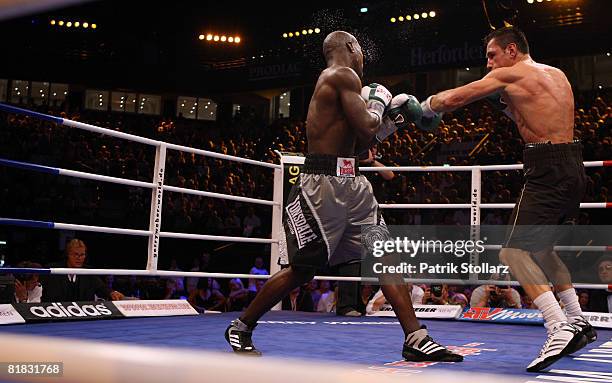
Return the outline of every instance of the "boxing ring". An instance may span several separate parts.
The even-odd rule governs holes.
[[[447,322],[438,320],[424,320],[439,341],[467,357],[463,363],[411,363],[400,360],[402,332],[395,318],[359,318],[348,321],[328,314],[273,311],[262,318],[253,339],[267,357],[256,362],[230,354],[222,332],[236,313],[206,314],[194,317],[147,318],[109,321],[51,323],[1,326],[3,348],[2,359],[27,360],[76,360],[69,376],[65,366],[66,381],[125,381],[166,381],[177,378],[190,381],[208,376],[215,381],[229,382],[251,378],[253,373],[265,375],[268,381],[294,380],[299,381],[332,380],[370,381],[374,378],[390,382],[407,377],[416,382],[434,382],[442,380],[479,382],[504,381],[538,382],[551,381],[583,381],[612,382],[612,330],[599,330],[600,339],[575,355],[558,361],[548,373],[525,375],[524,368],[537,353],[545,337],[544,331],[537,326]],[[158,270],[159,244],[162,238],[271,244],[271,275],[278,271],[279,230],[272,230],[271,239],[169,232],[161,231],[162,205],[164,191],[264,205],[272,207],[272,228],[280,228],[282,213],[282,166],[159,141],[11,106],[0,103],[0,111],[19,114],[47,122],[152,146],[156,149],[153,179],[149,182],[107,176],[0,158],[0,165],[31,171],[151,189],[149,230],[139,230],[0,217],[0,225],[45,229],[84,231],[148,237],[147,265],[145,270],[48,268],[34,269],[0,268],[1,273],[162,276],[166,277],[269,278],[265,275]],[[181,151],[223,160],[264,167],[273,171],[274,187],[272,201],[170,186],[164,184],[167,150]],[[512,209],[515,203],[481,203],[482,171],[521,170],[523,165],[361,167],[360,171],[379,171],[385,169],[408,172],[471,172],[470,204],[380,204],[384,209],[470,209],[470,225],[479,226],[481,209]],[[358,281],[377,281],[373,278],[316,276],[317,280]],[[491,284],[490,280],[443,280],[447,284]],[[581,208],[594,209],[612,208],[612,203],[581,203]],[[587,161],[585,167],[610,167],[612,161]],[[579,248],[584,251],[611,251],[612,246],[588,246]],[[610,286],[596,284],[576,284],[577,288],[606,289]],[[443,281],[418,279],[422,283],[441,283]],[[474,375],[473,372],[496,375],[495,377]],[[246,373],[233,368],[238,362]],[[516,284],[498,280],[496,284]],[[85,348],[92,354],[79,352]]]

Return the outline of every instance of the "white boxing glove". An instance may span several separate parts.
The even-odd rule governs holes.
[[[361,91],[361,96],[366,103],[367,110],[371,113],[377,116],[380,122],[382,122],[382,118],[385,111],[387,107],[390,103],[392,99],[392,95],[385,87],[381,85],[376,83],[371,84],[363,87]]]

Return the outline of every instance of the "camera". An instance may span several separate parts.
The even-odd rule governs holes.
[[[438,297],[438,298],[442,296],[443,288],[443,286],[441,285],[432,285],[431,288],[431,292],[433,296]]]

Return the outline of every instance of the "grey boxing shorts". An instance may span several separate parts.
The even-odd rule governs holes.
[[[371,184],[358,170],[358,160],[355,156],[346,158],[329,155],[307,154],[300,178],[293,186],[283,211],[283,232],[280,237],[280,264],[287,264],[318,269],[358,260],[362,258],[361,225],[375,225],[381,221],[377,202],[374,196]]]

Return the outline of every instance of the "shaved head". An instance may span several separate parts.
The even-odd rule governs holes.
[[[363,75],[363,54],[360,46],[356,38],[350,33],[343,31],[334,31],[327,35],[323,43],[323,54],[328,65],[336,64],[350,67],[355,70],[360,77]]]
[[[347,32],[343,31],[334,31],[327,35],[323,43],[323,53],[327,61],[331,55],[339,49],[344,48],[349,44],[356,45],[357,41],[355,37],[351,34]]]

